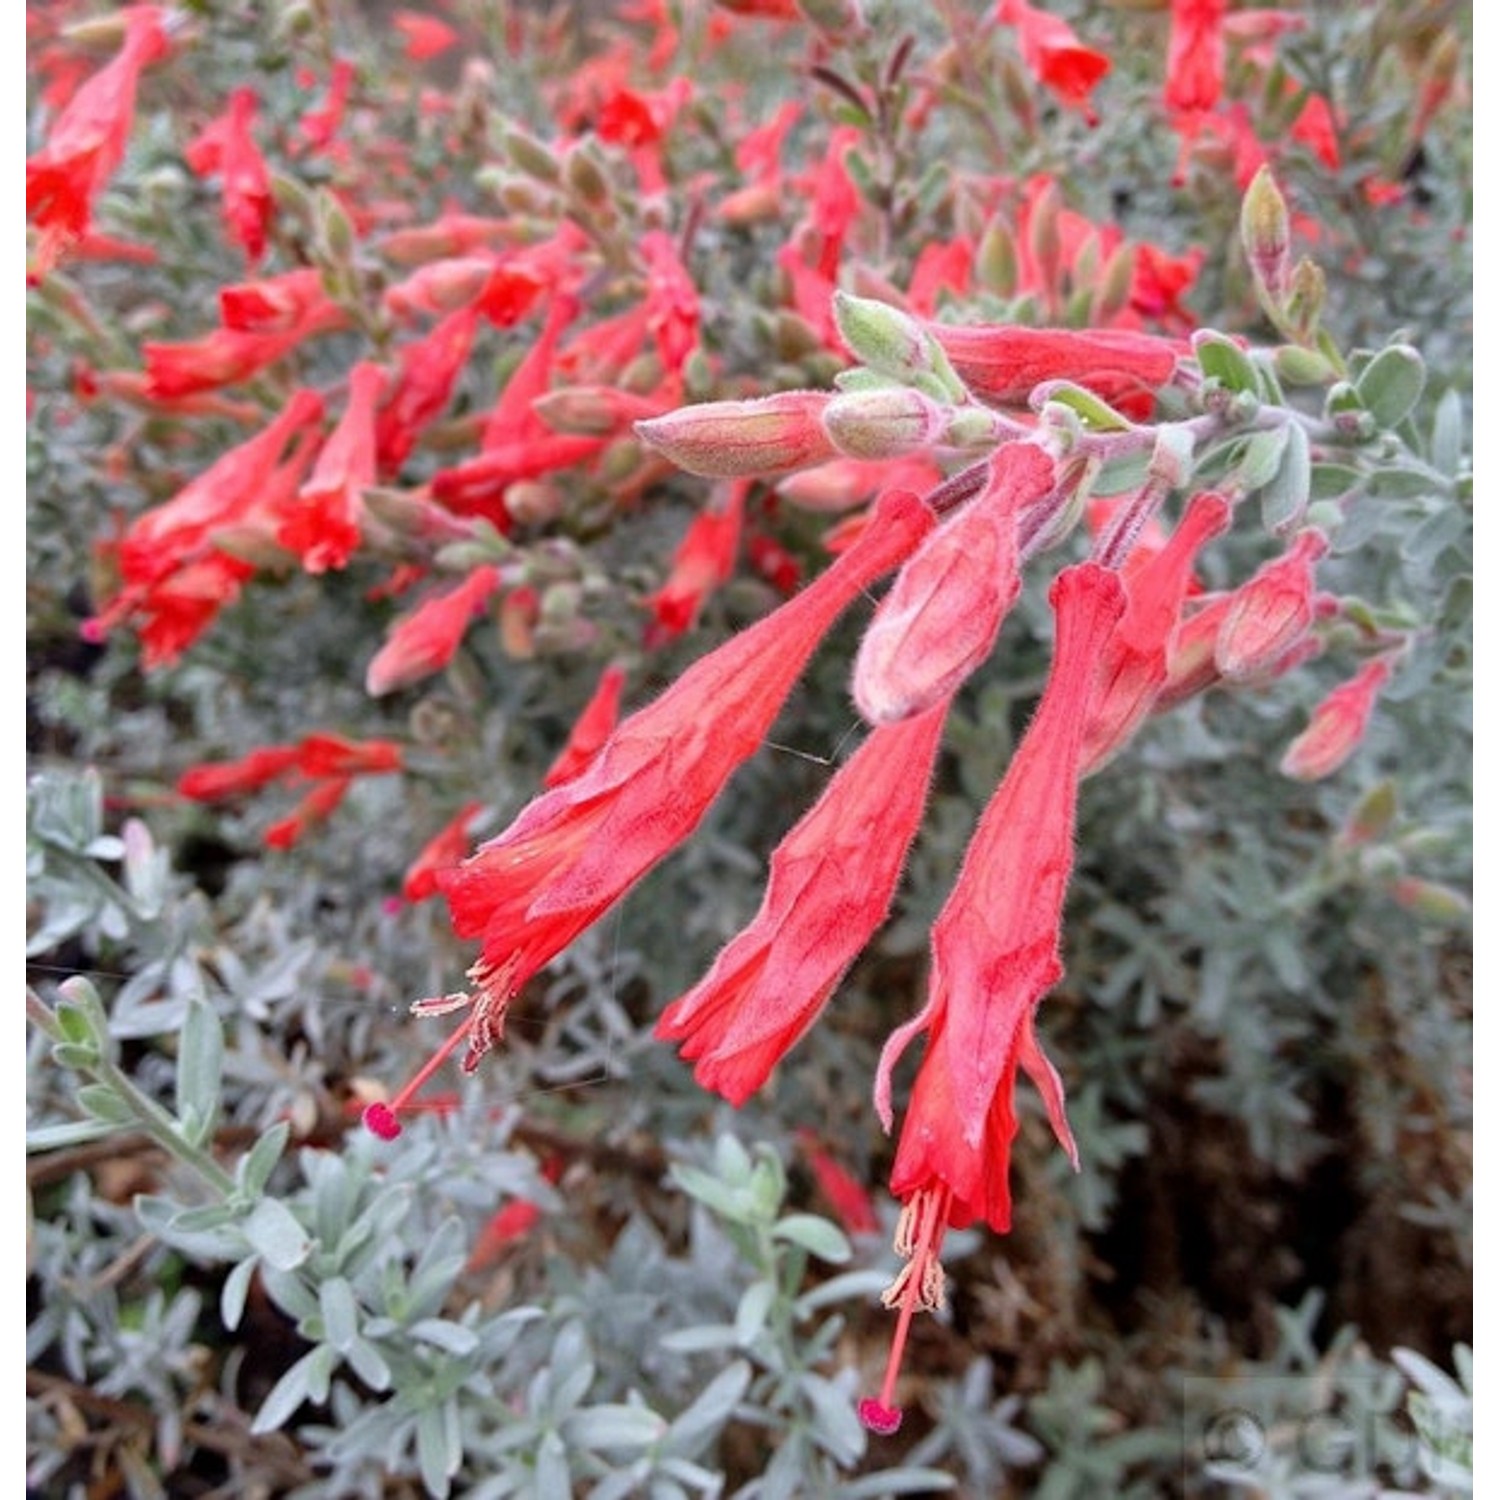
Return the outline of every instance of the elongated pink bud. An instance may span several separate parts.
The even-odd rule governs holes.
[[[1316,780],[1330,775],[1347,761],[1364,738],[1377,696],[1392,674],[1388,659],[1378,658],[1367,663],[1354,678],[1335,689],[1314,708],[1309,724],[1288,748],[1280,764],[1282,774],[1300,780]]]
[[[795,469],[833,457],[836,451],[819,419],[832,398],[827,392],[791,391],[752,400],[703,403],[634,424],[636,432],[644,441],[688,472],[707,477],[749,477]]]
[[[1218,634],[1213,655],[1220,676],[1233,681],[1246,681],[1271,667],[1293,647],[1305,633],[1314,619],[1314,563],[1328,552],[1328,540],[1322,532],[1312,528],[1300,533],[1286,553],[1267,564],[1235,592]]]

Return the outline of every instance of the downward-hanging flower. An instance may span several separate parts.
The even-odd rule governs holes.
[[[1009,1150],[1016,1126],[1011,1092],[1018,1066],[1039,1086],[1058,1137],[1073,1155],[1058,1077],[1035,1041],[1031,1025],[1037,1004],[1062,975],[1058,936],[1072,863],[1076,799],[1087,714],[1104,646],[1126,607],[1119,576],[1092,562],[1059,572],[1050,593],[1057,624],[1052,669],[1037,712],[971,841],[955,884],[933,928],[929,1000],[920,1014],[893,1033],[881,1055],[875,1094],[876,1108],[888,1129],[892,1118],[891,1069],[910,1040],[924,1028],[930,1035],[901,1134],[891,1178],[892,1193],[906,1201],[898,1247],[910,1262],[887,1293],[887,1303],[902,1309],[880,1398],[862,1403],[861,1416],[875,1430],[891,1431],[901,1418],[892,1398],[902,1349],[913,1311],[942,1304],[942,1271],[936,1259],[944,1230],[982,1219],[1001,1232],[1010,1227]]]
[[[470,1014],[424,1069],[388,1105],[372,1106],[366,1121],[377,1134],[394,1134],[399,1110],[450,1052],[466,1041],[465,1068],[471,1071],[500,1035],[506,1008],[517,989],[590,926],[653,866],[691,834],[730,776],[761,744],[817,644],[846,606],[910,553],[934,522],[931,511],[913,494],[897,491],[880,497],[873,525],[802,592],[692,666],[656,700],[622,722],[583,772],[533,801],[507,829],[483,845],[462,867],[438,875],[459,937],[483,939],[482,955],[470,971],[473,991],[415,1004],[416,1014],[438,1014],[468,1006]]]
[[[853,689],[856,704],[869,723],[886,723],[914,714],[950,697],[993,648],[1004,617],[1020,592],[1016,519],[1021,508],[1047,494],[1057,481],[1052,458],[1037,444],[1016,441],[999,448],[989,462],[987,486],[959,512],[934,531],[901,570],[862,638],[854,672]]]
[[[381,696],[440,671],[452,659],[474,619],[501,585],[500,573],[492,564],[483,564],[473,569],[461,584],[426,599],[392,626],[389,637],[367,667],[366,690],[372,696]]]
[[[926,711],[874,730],[773,853],[765,896],[754,920],[721,951],[705,978],[663,1011],[655,1035],[682,1043],[683,1058],[696,1061],[695,1079],[739,1107],[769,1076],[773,1068],[815,1021],[840,979],[886,917],[907,852],[920,820],[948,705],[946,699]]]
[[[1378,695],[1390,678],[1392,668],[1389,658],[1372,659],[1354,677],[1333,690],[1313,710],[1309,724],[1287,749],[1280,763],[1281,774],[1300,780],[1317,780],[1332,774],[1348,760],[1363,739]]]
[[[94,200],[121,161],[133,121],[138,78],[144,69],[169,51],[164,9],[140,4],[120,13],[125,29],[124,45],[114,59],[79,87],[54,124],[43,147],[26,161],[26,216],[41,229],[41,240],[28,279],[45,277],[69,247],[82,238],[89,228]]]
[[[1065,105],[1081,110],[1092,126],[1098,118],[1090,99],[1093,89],[1110,70],[1111,62],[1106,55],[1083,45],[1072,28],[1065,21],[1021,0],[1000,0],[995,12],[997,20],[1017,27],[1022,60],[1040,83],[1051,89]]]
[[[1214,109],[1223,91],[1225,60],[1224,25],[1227,12],[1227,0],[1172,0],[1164,98],[1168,108],[1175,111],[1204,111]]]
[[[232,238],[243,248],[252,267],[263,257],[274,206],[269,171],[250,130],[259,106],[254,90],[243,86],[232,93],[224,113],[212,120],[183,153],[190,170],[203,177],[219,174],[223,217]]]

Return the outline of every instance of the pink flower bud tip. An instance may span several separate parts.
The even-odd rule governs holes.
[[[393,1110],[384,1102],[377,1102],[365,1107],[362,1118],[364,1126],[382,1140],[390,1141],[396,1139],[402,1132],[402,1128]]]
[[[890,1436],[897,1432],[901,1425],[903,1417],[902,1408],[893,1405],[887,1406],[876,1398],[865,1398],[858,1404],[858,1415],[861,1422],[867,1429],[881,1436]]]

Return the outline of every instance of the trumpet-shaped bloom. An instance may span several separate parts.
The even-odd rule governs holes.
[[[1083,45],[1072,28],[1065,21],[1021,0],[1000,0],[995,13],[998,20],[1017,27],[1022,58],[1033,75],[1065,104],[1084,113],[1090,124],[1098,121],[1090,97],[1094,88],[1111,69],[1110,59],[1102,53]]]
[[[1179,111],[1202,111],[1214,109],[1223,91],[1225,61],[1224,24],[1228,8],[1226,0],[1172,0],[1165,92],[1165,102],[1169,109]]]
[[[392,627],[388,639],[368,665],[365,688],[373,696],[381,696],[441,670],[452,659],[476,614],[482,609],[500,585],[500,574],[493,565],[485,564],[474,569],[462,583],[424,601]]]
[[[1056,479],[1053,461],[1040,447],[1027,441],[1003,445],[990,460],[987,486],[971,502],[932,533],[899,573],[862,638],[852,683],[856,704],[870,723],[886,723],[919,712],[949,697],[992,650],[1004,617],[1020,592],[1016,519],[1019,509],[1049,493]]]
[[[94,200],[123,158],[132,123],[139,76],[148,65],[166,55],[170,45],[164,27],[165,11],[157,6],[139,5],[120,13],[125,27],[125,41],[118,55],[78,88],[58,117],[43,147],[26,161],[26,215],[41,229],[41,243],[29,277],[44,277],[66,250],[84,236],[90,225]]]
[[[646,600],[654,617],[647,633],[647,646],[654,646],[675,638],[692,628],[710,594],[731,576],[739,546],[748,481],[738,481],[731,485],[722,507],[704,510],[695,517],[675,553],[667,580]]]
[[[604,669],[593,694],[576,721],[565,745],[544,776],[544,786],[557,787],[577,775],[596,757],[617,725],[619,706],[626,678],[624,667],[612,663]]]
[[[921,1013],[893,1034],[882,1054],[876,1088],[876,1108],[889,1126],[892,1066],[913,1036],[925,1028],[930,1035],[899,1140],[891,1181],[892,1192],[907,1201],[897,1245],[909,1263],[887,1293],[887,1303],[901,1310],[882,1393],[860,1407],[867,1425],[890,1432],[901,1418],[892,1398],[902,1349],[913,1311],[942,1305],[943,1274],[937,1258],[944,1230],[982,1219],[1001,1232],[1009,1227],[1008,1155],[1017,1124],[1011,1092],[1018,1067],[1038,1084],[1058,1138],[1076,1159],[1065,1117],[1061,1082],[1035,1040],[1032,1023],[1037,1004],[1062,975],[1058,936],[1072,860],[1076,799],[1087,713],[1101,655],[1126,606],[1118,575],[1090,562],[1060,572],[1050,593],[1058,624],[1052,669],[1035,717],[974,834],[955,884],[933,928],[929,1000]]]
[[[258,263],[264,254],[273,208],[269,171],[250,130],[259,105],[254,90],[243,86],[233,91],[224,113],[211,122],[186,149],[184,155],[190,169],[201,176],[219,174],[224,220],[232,238],[243,248],[251,265]]]
[[[874,730],[772,854],[766,895],[754,920],[722,950],[706,977],[662,1012],[655,1035],[682,1043],[682,1056],[696,1061],[695,1078],[739,1106],[765,1081],[776,1064],[814,1022],[845,972],[885,918],[910,844],[920,820],[947,707],[947,699],[926,711]]]

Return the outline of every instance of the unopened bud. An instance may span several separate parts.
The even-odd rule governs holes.
[[[1134,245],[1125,242],[1117,248],[1106,263],[1096,291],[1091,320],[1095,326],[1108,325],[1123,310],[1128,302],[1133,281],[1137,253]]]
[[[1014,235],[998,217],[989,224],[980,242],[976,257],[976,274],[981,286],[1003,298],[1014,296],[1019,280],[1019,257]]]
[[[569,154],[564,169],[564,179],[568,187],[587,204],[599,205],[609,201],[612,196],[612,188],[604,169],[595,152],[586,143],[576,148]]]
[[[548,147],[524,131],[513,127],[504,132],[502,142],[511,160],[520,170],[541,181],[548,183],[556,183],[561,180],[562,170],[557,160]]]
[[[1362,797],[1350,814],[1338,838],[1338,847],[1347,850],[1369,844],[1382,835],[1393,825],[1398,811],[1398,794],[1394,781],[1387,780],[1378,784]]]
[[[1249,186],[1242,203],[1240,225],[1242,242],[1251,270],[1262,293],[1273,307],[1280,308],[1289,289],[1291,236],[1287,205],[1268,166],[1262,166]]]
[[[352,257],[355,239],[352,222],[343,206],[331,191],[324,189],[316,193],[315,212],[319,237],[331,258],[340,262],[348,262]]]
[[[1302,339],[1309,339],[1317,331],[1326,297],[1326,278],[1320,267],[1308,257],[1302,257],[1291,274],[1289,289],[1285,302],[1286,315],[1293,331]]]
[[[1215,642],[1214,661],[1221,676],[1232,681],[1245,681],[1273,668],[1296,646],[1314,620],[1314,563],[1328,551],[1328,541],[1322,532],[1310,528],[1301,532],[1286,553],[1264,566],[1234,593]]]
[[[1049,182],[1033,204],[1028,231],[1029,246],[1043,286],[1050,291],[1057,287],[1061,260],[1060,198],[1056,184]]]
[[[707,477],[750,477],[793,469],[833,457],[836,451],[820,420],[833,398],[824,392],[791,391],[751,400],[702,403],[635,424],[635,431],[646,443],[689,472]]]
[[[941,441],[949,419],[948,411],[918,391],[905,386],[843,393],[832,398],[822,416],[823,428],[836,450],[859,459],[883,459],[925,449]]]
[[[1337,371],[1324,355],[1315,350],[1295,345],[1282,345],[1275,350],[1272,357],[1274,370],[1279,379],[1289,386],[1304,387],[1325,385],[1336,377]]]
[[[1390,663],[1383,658],[1376,658],[1366,664],[1354,678],[1334,690],[1314,708],[1308,727],[1289,745],[1280,764],[1282,775],[1307,781],[1321,779],[1333,773],[1347,761],[1363,739],[1378,693],[1390,678]]]
[[[840,333],[848,347],[870,371],[910,384],[917,384],[940,398],[962,399],[963,388],[940,345],[916,318],[885,302],[834,291],[834,314]]]
[[[1427,920],[1443,923],[1463,924],[1472,918],[1472,904],[1466,896],[1451,888],[1434,882],[1411,877],[1403,877],[1393,882],[1389,888],[1390,896],[1402,907]]]

